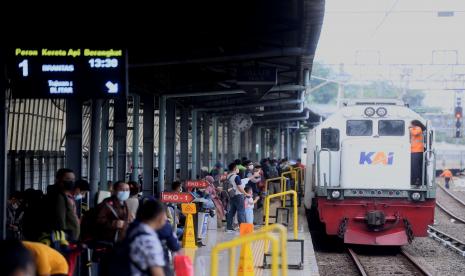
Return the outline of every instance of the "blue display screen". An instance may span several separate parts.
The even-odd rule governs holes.
[[[115,98],[126,94],[126,51],[122,49],[80,48],[16,48],[9,50],[8,75],[11,81],[12,94],[13,98],[80,98],[84,99],[97,98]]]

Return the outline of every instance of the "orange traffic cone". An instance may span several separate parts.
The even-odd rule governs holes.
[[[241,248],[240,255],[238,272],[237,275],[240,276],[254,276],[254,263],[252,251],[251,246],[251,244],[244,244]],[[243,223],[240,226],[240,234],[241,236],[246,235],[253,232],[254,228],[253,224]]]

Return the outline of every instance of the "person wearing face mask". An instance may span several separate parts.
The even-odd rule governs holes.
[[[130,188],[128,184],[122,181],[119,181],[113,184],[113,192],[112,196],[106,199],[99,205],[97,213],[97,225],[99,228],[100,240],[114,243],[123,240],[129,223],[129,214],[128,207],[126,202],[130,195]]]
[[[6,236],[7,234],[7,239],[22,239],[22,224],[24,212],[24,209],[21,203],[22,197],[21,192],[13,192],[8,201],[7,208],[7,220],[6,227],[7,231]]]
[[[90,187],[88,182],[85,180],[79,179],[81,180],[76,181],[74,187],[73,194],[75,202],[77,207],[76,208],[78,218],[81,218],[82,211],[81,204],[82,206],[82,201],[85,196],[86,193],[90,191]]]
[[[71,169],[64,168],[57,170],[55,184],[48,187],[46,200],[49,219],[48,229],[44,232],[59,231],[64,231],[67,235],[67,239],[73,241],[78,240],[80,228],[76,210],[76,206],[74,198],[74,188],[75,174]]]

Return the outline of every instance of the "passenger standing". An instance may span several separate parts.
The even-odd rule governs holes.
[[[48,215],[50,215],[50,223],[47,233],[51,233],[48,231],[64,231],[68,235],[67,239],[74,241],[78,240],[80,228],[77,215],[75,199],[73,194],[75,186],[74,187],[75,175],[71,169],[63,168],[57,171],[55,185],[49,186],[47,196],[47,203]]]
[[[129,223],[129,213],[126,201],[129,197],[130,192],[128,184],[122,181],[118,181],[113,186],[113,193],[111,197],[104,200],[99,206],[97,217],[97,224],[99,228],[100,238],[101,240],[113,243],[119,241],[123,240]]]
[[[142,203],[137,214],[137,221],[140,222],[130,229],[127,238],[131,241],[129,246],[130,248],[129,256],[131,263],[131,275],[134,276],[144,275],[161,276],[165,276],[164,267],[167,265],[165,261],[163,249],[160,241],[156,232],[164,227],[166,223],[166,212],[162,203],[156,200],[147,200]]]
[[[449,169],[445,168],[441,174],[440,177],[444,177],[445,185],[446,188],[449,189],[449,183],[453,176],[452,172]]]
[[[245,187],[246,197],[244,203],[245,212],[246,218],[246,223],[248,223],[253,224],[254,220],[254,215],[253,211],[255,203],[259,200],[259,197],[257,196],[254,197],[252,189],[250,186],[246,186],[248,187]]]
[[[228,182],[230,183],[234,192],[234,196],[230,199],[230,205],[227,217],[227,223],[226,232],[234,232],[235,230],[233,227],[233,220],[237,211],[237,218],[239,225],[246,221],[245,215],[244,202],[246,193],[244,189],[247,182],[251,179],[259,175],[258,173],[254,174],[250,177],[248,179],[244,179],[244,184],[243,182],[238,174],[239,170],[235,163],[231,163],[228,167],[230,173],[227,177]]]
[[[216,210],[217,222],[218,227],[222,227],[222,222],[225,216],[225,211],[222,203],[218,196],[218,189],[214,184],[214,180],[212,176],[207,176],[206,179],[209,185],[206,189],[206,193],[208,193],[215,206]]]
[[[90,191],[90,187],[88,182],[85,180],[79,179],[81,180],[79,180],[75,182],[73,194],[76,206],[76,210],[78,218],[81,218],[82,212],[82,207],[83,199],[88,192]]]
[[[418,120],[412,120],[409,128],[410,132],[411,152],[411,184],[417,186],[421,185],[422,175],[423,167],[422,169],[423,159],[424,146],[423,139],[423,132],[425,129],[424,125]]]
[[[218,162],[214,165],[216,166],[210,171],[210,174],[214,179],[216,185],[219,185],[221,176],[223,173],[223,167],[222,163]]]
[[[302,164],[301,158],[298,158],[296,161],[296,162],[295,166],[302,169],[305,169],[305,165]]]
[[[7,222],[6,226],[7,234],[6,232],[7,239],[15,239],[19,240],[22,239],[22,228],[23,224],[22,223],[23,219],[24,211],[22,203],[22,194],[19,192],[14,192],[10,197],[8,201],[7,208]]]
[[[129,220],[130,222],[133,221],[136,216],[137,210],[139,206],[139,195],[140,187],[138,183],[134,181],[130,181],[128,182],[130,189],[130,196],[126,203],[127,204],[130,217]]]

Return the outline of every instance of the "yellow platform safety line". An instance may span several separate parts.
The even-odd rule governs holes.
[[[297,191],[297,187],[296,183],[298,182],[296,180],[297,176],[296,171],[292,170],[285,172],[281,174],[281,177],[285,177],[285,175],[290,175],[293,180],[294,178],[295,188],[294,186],[294,191]],[[282,207],[286,207],[286,195],[288,194],[286,194],[281,197],[282,201]],[[284,185],[282,185],[281,193],[287,191],[287,188],[286,181],[284,181]]]
[[[234,275],[235,269],[234,270],[235,262],[235,248],[239,246],[261,240],[271,241],[272,249],[271,256],[272,254],[271,273],[272,276],[278,276],[278,262],[280,253],[279,242],[275,236],[268,232],[256,232],[258,233],[253,233],[243,236],[237,238],[226,242],[220,243],[213,247],[211,253],[211,272],[210,270],[212,276],[218,276],[218,264],[219,252],[224,250],[229,249],[230,258],[229,269],[230,276]]]
[[[294,239],[298,239],[298,223],[297,196],[297,192],[293,190],[288,190],[290,191],[287,191],[266,196],[265,201],[265,226],[266,228],[269,224],[269,219],[270,199],[273,198],[287,195],[292,194],[294,199],[293,202],[294,218],[293,229],[294,235]]]

